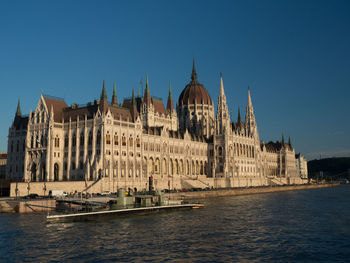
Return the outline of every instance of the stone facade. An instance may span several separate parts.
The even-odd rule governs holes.
[[[27,116],[22,116],[19,101],[14,121],[9,130],[7,174],[13,181],[24,182],[49,182],[82,181],[94,182],[101,181],[109,186],[146,188],[149,176],[153,176],[157,189],[200,187],[241,187],[277,184],[304,183],[303,178],[298,171],[294,150],[290,142],[270,142],[266,144],[260,141],[251,97],[249,89],[244,123],[239,113],[237,122],[231,121],[226,99],[222,77],[220,77],[220,87],[216,116],[214,112],[214,105],[206,89],[198,81],[194,64],[191,81],[181,94],[175,111],[170,86],[167,107],[163,105],[162,100],[151,96],[147,77],[144,97],[136,96],[132,92],[132,97],[124,100],[122,104],[118,104],[114,85],[111,103],[107,101],[107,96],[104,81],[100,99],[82,106],[73,104],[69,106],[61,99],[41,94],[35,110]]]

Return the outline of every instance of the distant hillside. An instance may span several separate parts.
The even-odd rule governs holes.
[[[311,178],[315,175],[319,175],[321,170],[326,175],[332,176],[335,175],[344,174],[344,176],[348,176],[349,175],[350,163],[350,157],[345,157],[337,158],[333,157],[335,158],[328,158],[317,160],[312,160],[308,162],[308,173]]]

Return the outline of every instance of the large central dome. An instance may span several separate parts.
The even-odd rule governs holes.
[[[211,98],[208,92],[204,87],[203,85],[198,82],[197,75],[195,67],[195,63],[193,59],[193,66],[191,78],[191,82],[188,84],[179,96],[178,105],[203,104],[201,105],[213,105]]]

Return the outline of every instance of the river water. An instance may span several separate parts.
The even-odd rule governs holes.
[[[290,262],[350,262],[350,186],[343,186],[318,189],[207,199],[202,201],[205,205],[204,209],[170,212],[148,215],[140,215],[93,222],[45,224],[45,214],[0,214],[0,262],[7,262],[119,262]]]

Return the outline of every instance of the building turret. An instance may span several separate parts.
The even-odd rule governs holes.
[[[116,85],[114,80],[113,91],[111,105],[118,105],[116,90]]]
[[[172,99],[171,84],[169,80],[169,91],[167,103],[167,109],[168,113],[170,113],[174,110],[173,97]]]

